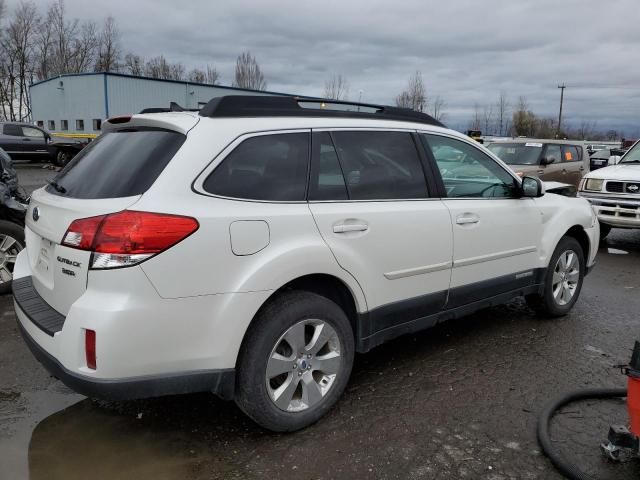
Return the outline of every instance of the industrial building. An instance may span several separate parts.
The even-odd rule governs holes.
[[[283,93],[259,91],[223,86],[172,80],[167,80],[113,73],[82,73],[63,75],[35,83],[30,86],[32,117],[35,124],[55,134],[92,137],[100,134],[102,120],[113,116],[136,113],[145,108],[156,107],[168,107],[172,101],[185,108],[199,108],[214,97],[226,95],[287,95]]]

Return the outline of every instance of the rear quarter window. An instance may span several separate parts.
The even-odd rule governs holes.
[[[268,201],[301,201],[305,200],[309,154],[309,133],[287,133],[255,136],[244,141],[233,150],[215,169],[203,183],[203,189],[210,194],[233,198]]]
[[[129,129],[103,134],[85,147],[60,173],[54,180],[61,188],[55,189],[51,186],[47,187],[47,192],[72,198],[89,199],[116,198],[139,195],[147,191],[185,141],[186,136],[173,131],[158,129]]]

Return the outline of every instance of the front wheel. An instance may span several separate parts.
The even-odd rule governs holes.
[[[579,297],[586,269],[584,254],[581,245],[575,238],[565,236],[559,242],[551,258],[545,277],[544,289],[542,294],[527,295],[526,299],[528,304],[540,315],[548,317],[557,317],[566,315],[572,308]]]
[[[13,270],[16,260],[17,254],[23,249],[25,244],[24,237],[24,230],[20,225],[4,220],[0,220],[0,294],[6,294],[11,292],[11,287],[13,276]]]
[[[259,314],[251,328],[241,350],[237,370],[236,404],[254,421],[265,428],[278,432],[299,430],[316,422],[331,409],[343,393],[351,371],[354,355],[354,337],[348,318],[340,307],[330,300],[317,294],[301,291],[292,291],[284,293],[268,304]]]

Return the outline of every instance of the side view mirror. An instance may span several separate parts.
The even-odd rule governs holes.
[[[522,190],[522,197],[527,198],[537,198],[543,196],[545,192],[545,188],[543,182],[539,178],[535,177],[531,177],[525,176],[522,180],[521,186]]]
[[[540,162],[541,164],[541,165],[545,166],[551,164],[555,162],[555,158],[553,157],[543,157]]]

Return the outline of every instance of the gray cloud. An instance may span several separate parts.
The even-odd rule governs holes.
[[[120,29],[122,49],[149,57],[162,54],[189,67],[213,63],[221,71],[223,84],[231,83],[235,58],[244,49],[256,54],[271,90],[320,96],[326,79],[332,74],[344,74],[350,82],[350,98],[357,99],[361,89],[364,101],[390,104],[416,69],[421,71],[430,96],[443,96],[451,127],[466,128],[474,105],[494,102],[500,90],[505,90],[514,104],[520,94],[526,96],[532,109],[539,115],[556,116],[559,99],[558,83],[566,83],[565,121],[577,125],[583,120],[596,121],[599,128],[624,128],[629,136],[640,132],[640,65],[636,60],[640,39],[640,12],[636,0],[509,0],[405,1],[327,0],[322,2],[277,0],[266,2],[238,0],[232,2],[136,0],[112,0],[98,3],[86,0],[65,0],[70,16],[98,21],[113,14]]]

